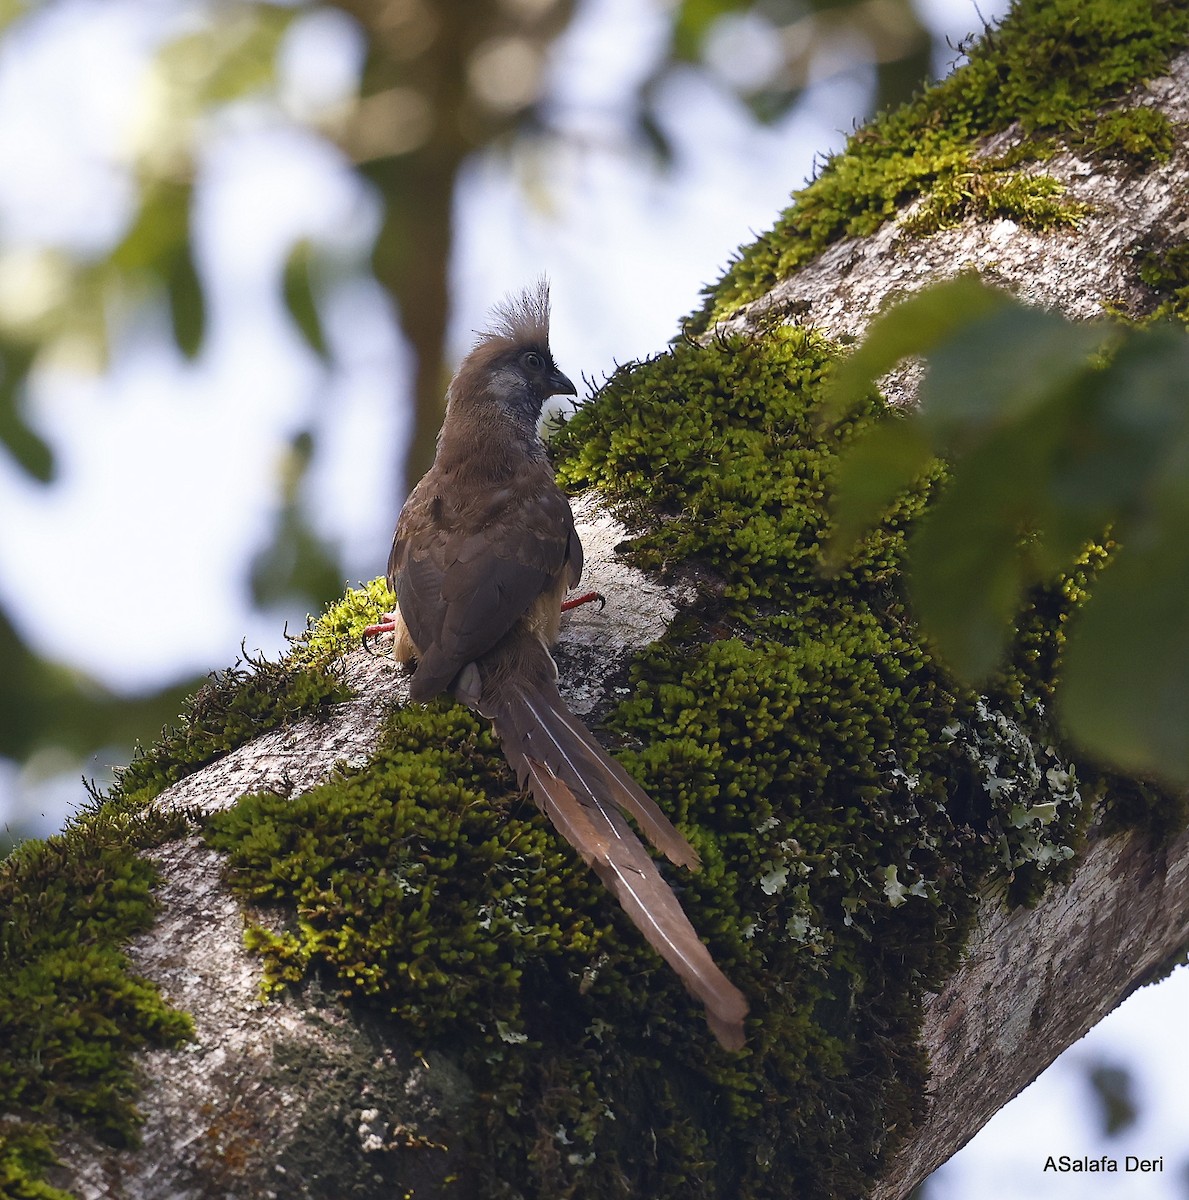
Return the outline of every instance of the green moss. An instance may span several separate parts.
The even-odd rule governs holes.
[[[1182,241],[1155,250],[1142,252],[1139,257],[1138,267],[1141,280],[1155,291],[1160,301],[1148,320],[1173,319],[1189,325],[1189,241]]]
[[[71,1200],[69,1194],[42,1182],[44,1174],[56,1161],[53,1151],[52,1130],[47,1127],[9,1118],[0,1118],[0,1195],[9,1200]]]
[[[583,962],[596,948],[591,922],[567,916],[573,895],[586,888],[585,871],[537,822],[525,822],[513,847],[500,836],[512,816],[493,798],[508,790],[508,771],[486,725],[462,709],[437,707],[430,710],[400,710],[391,718],[380,750],[365,768],[349,771],[293,800],[267,795],[246,797],[234,808],[209,818],[207,841],[228,854],[231,881],[243,895],[258,901],[287,901],[296,906],[298,925],[280,936],[259,928],[250,931],[249,942],[267,954],[269,985],[302,977],[312,959],[334,967],[346,994],[382,997],[417,1028],[436,1035],[484,1021],[494,1012],[510,1030],[519,1026],[516,1004],[526,963],[565,948]]]
[[[161,738],[147,752],[139,747],[132,762],[120,772],[115,796],[126,802],[147,803],[167,787],[264,732],[304,716],[327,712],[333,703],[346,697],[341,682],[307,656],[300,660],[296,655],[276,662],[247,656],[246,662],[212,676],[210,682],[188,700],[179,725],[163,730]]]
[[[63,835],[22,843],[0,866],[0,910],[5,913],[0,939],[0,1106],[9,1116],[2,1130],[0,1172],[7,1172],[10,1195],[59,1195],[36,1182],[52,1160],[47,1123],[65,1118],[79,1120],[104,1139],[119,1146],[133,1141],[139,1118],[135,1108],[131,1051],[144,1045],[176,1045],[189,1034],[189,1019],[166,1004],[154,985],[132,973],[122,946],[152,923],[154,867],[136,851],[178,833],[178,818],[130,812],[116,805],[85,816]]]
[[[1168,162],[1176,146],[1183,140],[1183,132],[1160,110],[1142,105],[1116,109],[1103,115],[1090,132],[1085,143],[1094,153],[1103,158],[1122,161],[1139,169],[1154,163]]]
[[[1089,598],[1094,580],[1111,559],[1117,544],[1107,536],[1102,543],[1088,546],[1069,574],[1050,584],[1035,587],[1018,627],[1011,658],[993,682],[993,694],[1006,700],[1013,710],[1033,714],[1033,725],[1042,725],[1044,712],[1052,706],[1070,619]],[[1064,779],[1066,768],[1057,762],[1057,785],[1081,791],[1087,816],[1092,807],[1099,834],[1107,835],[1141,828],[1157,845],[1181,833],[1189,822],[1189,793],[1176,793],[1157,783],[1121,776],[1095,764],[1081,763],[1072,777]],[[1034,863],[1020,862],[1016,893],[1019,899],[1036,900],[1043,891],[1046,880],[1036,876]],[[1070,827],[1066,844],[1080,847],[1081,824]],[[1057,871],[1056,878],[1063,878],[1067,872]]]
[[[364,630],[377,621],[382,613],[391,611],[395,605],[395,597],[382,577],[356,588],[349,589],[342,599],[329,605],[326,610],[294,644],[290,663],[322,671],[343,655],[361,644]]]
[[[57,1122],[76,1121],[115,1146],[135,1143],[138,1125],[132,1052],[145,1046],[176,1046],[190,1034],[190,1018],[166,1004],[155,985],[133,973],[124,949],[129,939],[151,926],[155,909],[152,890],[157,870],[140,852],[186,833],[186,818],[154,809],[150,804],[166,787],[273,726],[320,709],[343,693],[335,678],[312,668],[253,660],[214,679],[189,702],[182,721],[147,752],[141,750],[107,796],[95,795],[62,834],[23,842],[0,865],[0,1106],[0,1196],[57,1198],[66,1195],[41,1182],[53,1162],[52,1137]]]
[[[631,543],[641,564],[656,567],[696,554],[726,578],[728,596],[757,601],[783,599],[818,580],[817,558],[828,521],[825,499],[835,456],[856,432],[854,423],[821,431],[814,414],[814,396],[836,352],[817,333],[791,326],[762,339],[722,338],[707,347],[683,342],[667,355],[616,374],[602,391],[597,404],[584,407],[555,440],[559,480],[572,487],[597,486],[611,495],[645,500],[649,509],[665,518]],[[845,576],[848,581],[860,575],[872,583],[895,578],[906,522],[923,505],[923,494],[908,498],[879,534],[868,540]],[[873,395],[854,419],[872,416],[879,404]]]
[[[405,1052],[396,1055],[386,1023],[356,1012],[352,1020],[336,1023],[334,1039],[279,1041],[261,1084],[267,1092],[285,1094],[304,1117],[288,1142],[278,1145],[266,1121],[256,1128],[262,1150],[255,1158],[255,1180],[241,1170],[228,1172],[227,1190],[242,1195],[263,1195],[275,1189],[279,1167],[291,1192],[313,1200],[343,1200],[347,1197],[440,1197],[465,1194],[462,1156],[455,1147],[456,1131],[475,1119],[475,1094],[457,1068],[442,1055]]]
[[[926,234],[956,225],[969,215],[974,214],[985,219],[1009,219],[1030,228],[1040,230],[1075,226],[1087,212],[1086,205],[1064,199],[1066,188],[1055,178],[1045,175],[1028,175],[992,169],[983,163],[972,162],[969,172],[951,174],[940,180],[919,206],[903,223],[905,230],[912,233]]]
[[[1018,122],[1038,160],[1052,153],[1054,137],[1092,146],[1102,153],[1158,161],[1170,132],[1157,118],[1135,109],[1128,118],[1114,111],[1099,121],[1096,111],[1132,86],[1163,71],[1172,55],[1189,44],[1189,10],[1162,0],[1021,0],[998,29],[970,51],[969,62],[906,106],[880,116],[856,132],[816,179],[797,193],[772,230],[742,251],[722,279],[707,292],[703,308],[689,319],[690,331],[704,331],[716,320],[769,291],[775,283],[840,239],[871,234],[911,201],[926,196],[926,210],[936,210],[920,229],[939,228],[965,211],[983,212],[973,194],[983,193],[994,211],[1045,227],[1077,218],[1055,195],[1036,195],[1038,177],[1001,177],[1003,169],[983,164],[972,177],[971,156],[976,141]],[[1026,161],[1028,147],[1016,149],[1011,162]]]

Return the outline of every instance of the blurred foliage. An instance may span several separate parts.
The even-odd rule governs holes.
[[[1116,1137],[1134,1126],[1139,1118],[1139,1109],[1135,1094],[1135,1083],[1131,1070],[1121,1065],[1101,1061],[1088,1064],[1087,1081],[1100,1116],[1102,1132],[1105,1137]]]
[[[278,525],[272,540],[252,561],[250,579],[254,603],[261,609],[276,604],[292,595],[337,596],[345,586],[333,550],[307,523],[300,505],[300,492],[314,454],[314,440],[308,429],[295,436],[283,456],[281,470],[281,507]]]
[[[1065,730],[1096,757],[1137,775],[1189,786],[1189,575],[1189,421],[1184,382],[1189,376],[1189,340],[1181,326],[1132,327],[1109,321],[1072,322],[1052,312],[1032,309],[966,275],[924,290],[872,323],[866,339],[835,377],[835,414],[860,401],[873,381],[909,355],[923,355],[928,365],[917,410],[882,422],[844,458],[828,562],[836,565],[882,512],[941,458],[948,464],[949,484],[911,540],[909,588],[922,627],[955,673],[973,685],[986,679],[1007,650],[1028,589],[1067,573],[1094,542],[1110,554],[1078,619],[1070,623],[1062,656],[1056,708]]]
[[[206,139],[221,115],[244,102],[268,105],[289,121],[278,87],[278,60],[294,24],[329,7],[348,13],[363,36],[365,58],[354,103],[304,118],[311,130],[336,144],[378,192],[385,217],[370,262],[376,278],[391,297],[414,353],[416,410],[407,474],[413,479],[429,464],[441,413],[454,188],[464,160],[485,147],[514,144],[516,137],[559,138],[542,87],[547,51],[575,14],[573,0],[340,0],[327,6],[235,0],[193,9],[181,33],[158,48],[138,142],[122,165],[134,185],[135,200],[122,233],[106,251],[80,254],[52,245],[0,245],[5,271],[19,283],[0,305],[0,446],[27,477],[53,486],[55,450],[29,419],[29,389],[40,369],[62,354],[104,370],[111,348],[145,308],[164,310],[175,346],[188,361],[201,358],[210,322],[204,266],[195,249],[191,217],[203,186],[200,165]],[[670,8],[670,35],[635,96],[635,134],[665,158],[673,156],[659,113],[662,85],[675,71],[706,70],[766,121],[785,113],[808,82],[813,64],[866,54],[877,68],[879,102],[899,101],[927,75],[930,43],[909,0],[684,0]],[[34,654],[7,619],[0,596],[0,753],[19,759],[49,744],[82,754],[106,743],[128,744],[177,712],[180,688],[132,701],[115,697]],[[253,599],[259,606],[296,595],[315,608],[342,589],[336,553],[310,529],[303,488],[315,444],[303,432],[283,454],[275,531],[249,567]],[[302,240],[293,246],[277,281],[278,294],[306,344],[330,367],[334,353],[320,315],[318,247]],[[0,37],[11,36],[58,7],[56,3],[0,3]]]
[[[62,665],[44,661],[27,648],[4,613],[0,610],[0,715],[0,756],[22,761],[45,745],[54,745],[80,757],[101,746],[130,741],[128,730],[150,732],[156,724],[175,714],[200,681],[188,680],[141,699],[118,698]]]
[[[711,65],[722,82],[733,87],[759,120],[772,121],[785,113],[808,85],[823,61],[868,62],[876,69],[876,108],[898,105],[916,90],[930,73],[932,42],[911,0],[683,0],[674,9],[668,52],[641,91],[646,98],[657,82],[680,64]]]

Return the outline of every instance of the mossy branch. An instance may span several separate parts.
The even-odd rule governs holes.
[[[0,1058],[0,1179],[14,1196],[153,1196],[176,1194],[659,1197],[902,1196],[1077,1035],[1189,945],[1189,840],[1179,799],[1077,762],[1045,720],[1067,622],[1102,563],[1092,547],[1066,579],[1033,592],[1010,659],[984,696],[954,685],[916,633],[898,587],[905,537],[945,474],[924,462],[887,518],[830,579],[818,571],[838,454],[883,405],[873,393],[842,424],[821,422],[822,387],[845,343],[896,292],[975,261],[1021,292],[1082,316],[1108,301],[1138,317],[1181,300],[1166,230],[1185,227],[1185,148],[1166,136],[1189,108],[1184,8],[1141,0],[1027,0],[966,70],[913,107],[868,129],[715,293],[716,334],[618,373],[559,438],[559,475],[600,495],[580,506],[593,579],[611,600],[606,615],[575,617],[558,655],[570,696],[698,846],[705,866],[681,898],[754,1005],[748,1052],[732,1056],[711,1045],[689,1000],[517,792],[482,723],[454,707],[410,708],[393,664],[346,647],[387,598],[378,584],[351,594],[283,664],[195,706],[184,729],[127,774],[125,795],[99,807],[50,850],[27,848],[1,869],[17,918],[5,927],[5,965],[38,964],[0,994],[0,1026],[23,1034]],[[1094,135],[1095,116],[1144,106],[1166,117],[1116,119]],[[893,399],[911,401],[911,373],[888,382]],[[48,993],[70,978],[80,1005]]]

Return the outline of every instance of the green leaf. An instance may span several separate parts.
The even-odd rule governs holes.
[[[950,483],[921,522],[909,546],[909,590],[923,627],[948,665],[967,682],[978,683],[996,666],[1006,649],[1025,590],[1052,572],[1055,557],[1063,567],[1101,531],[1105,522],[1101,508],[1067,513],[1059,529],[1053,524],[1049,482],[1055,465],[1066,452],[1070,429],[1078,426],[1087,405],[1082,375],[1066,381],[1024,418],[995,429],[953,464]]]
[[[294,245],[286,260],[283,272],[282,285],[284,303],[298,329],[309,346],[323,361],[329,361],[330,353],[317,307],[312,279],[311,265],[313,253],[311,243],[305,238]]]
[[[201,349],[206,327],[206,307],[203,289],[194,261],[190,244],[188,240],[178,246],[167,268],[166,281],[174,339],[180,351],[189,359],[194,360]]]
[[[0,351],[0,440],[24,472],[40,483],[50,483],[54,477],[55,465],[52,449],[25,421],[20,411],[22,385],[26,382],[33,360],[32,347],[8,343]]]
[[[1043,538],[1037,543],[1037,561],[1041,574],[1052,576],[1067,568],[1088,541],[1112,524],[1115,538],[1126,540],[1128,524],[1147,505],[1147,494],[1170,447],[1175,445],[1186,420],[1184,381],[1189,378],[1189,341],[1177,331],[1142,331],[1131,334],[1106,368],[1074,381],[1085,401],[1077,407],[1047,471],[1043,510],[1037,518]]]
[[[1060,712],[1069,733],[1093,754],[1134,773],[1153,774],[1189,787],[1189,536],[1189,495],[1183,495],[1176,511],[1162,512],[1140,529],[1103,574],[1070,635],[1066,653],[1064,686],[1060,694]],[[1186,477],[1189,481],[1189,454],[1185,455]]]
[[[1113,335],[1106,326],[1071,323],[1057,314],[1007,301],[960,323],[952,323],[929,355],[929,367],[920,393],[920,413],[939,453],[961,453],[999,427],[1021,420],[1087,375],[1091,355]]]
[[[738,11],[748,6],[748,0],[682,0],[674,16],[672,38],[674,56],[681,60],[694,61],[699,57],[705,37],[716,22],[727,13]]]
[[[1119,528],[1120,550],[1100,577],[1086,605],[1071,628],[1066,649],[1063,686],[1059,694],[1060,714],[1069,733],[1091,753],[1125,770],[1189,786],[1189,462],[1189,412],[1184,403],[1184,378],[1168,375],[1168,399],[1180,405],[1180,429],[1168,441],[1139,511]]]
[[[968,681],[977,681],[996,665],[1007,642],[1025,584],[1025,568],[1020,549],[1020,529],[1029,507],[1015,457],[1016,438],[1002,438],[987,447],[978,456],[964,461],[940,499],[934,503],[909,544],[909,591],[923,628],[951,669]]]
[[[844,451],[837,472],[832,528],[823,553],[823,567],[830,574],[842,569],[860,537],[874,526],[896,497],[917,480],[934,460],[934,454],[919,420],[912,416],[896,413],[890,415]]]
[[[218,20],[210,21],[166,44],[158,51],[157,66],[174,87],[174,101],[180,110],[180,118],[264,92],[275,85],[278,47],[288,28],[303,13],[301,6],[263,4],[229,9]]]
[[[865,396],[874,382],[907,356],[925,354],[960,327],[1014,303],[1006,293],[987,287],[975,275],[963,274],[917,293],[872,321],[864,341],[836,370],[822,405],[822,423],[834,422]]]
[[[837,570],[851,544],[936,455],[950,461],[950,483],[917,527],[909,548],[909,586],[922,626],[952,670],[969,683],[978,683],[994,668],[1006,649],[1026,589],[1069,568],[1089,543],[1136,505],[1160,448],[1184,408],[1173,381],[1189,377],[1189,349],[1181,334],[1125,334],[1119,326],[1071,322],[1054,313],[1027,307],[966,277],[928,289],[873,323],[871,338],[851,359],[867,363],[856,379],[884,371],[904,352],[927,353],[927,369],[917,413],[881,424],[844,455],[837,481],[836,516],[827,564]],[[1097,366],[1107,349],[1115,354],[1107,368]]]
[[[189,183],[159,181],[145,188],[136,218],[109,258],[109,265],[115,271],[134,278],[146,276],[162,282],[167,293],[173,336],[180,351],[191,360],[200,352],[206,328],[206,307],[204,293],[193,255],[191,228],[193,189]]]
[[[189,184],[166,181],[155,181],[144,186],[140,207],[130,227],[110,256],[110,264],[119,271],[132,272],[148,270],[162,274],[162,264],[176,253],[178,246],[188,243],[190,235],[190,219],[193,191]]]

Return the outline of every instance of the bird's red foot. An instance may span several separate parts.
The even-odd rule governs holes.
[[[564,601],[561,605],[561,611],[567,611],[586,603],[597,601],[600,606],[600,611],[605,608],[606,602],[605,597],[599,593],[592,591]]]
[[[396,613],[391,613],[382,614],[380,621],[365,628],[362,634],[362,646],[370,653],[374,653],[369,643],[369,639],[388,633],[395,633],[396,627]]]

